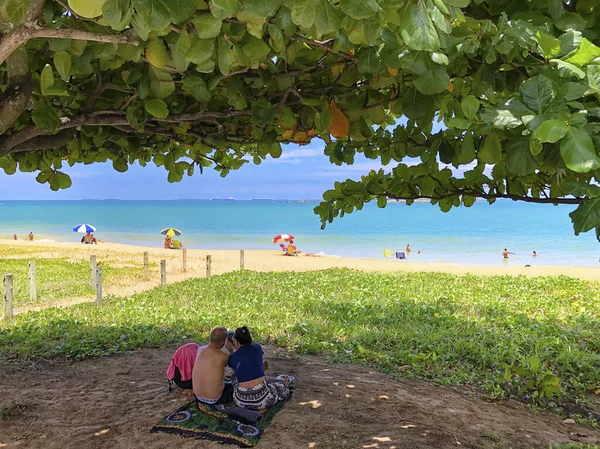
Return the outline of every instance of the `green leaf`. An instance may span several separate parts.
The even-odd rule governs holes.
[[[270,38],[269,40],[269,44],[274,51],[279,53],[285,51],[285,41],[284,36],[282,30],[278,27],[272,24],[268,24],[267,27],[269,34]]]
[[[502,157],[501,146],[498,136],[494,132],[485,137],[484,143],[477,155],[478,160],[486,164],[490,165],[494,165],[500,161]]]
[[[592,43],[586,38],[582,38],[579,48],[575,54],[566,59],[566,62],[573,64],[577,66],[582,67],[590,63],[596,58],[600,56],[600,48]]]
[[[68,4],[71,9],[79,16],[86,18],[95,18],[101,16],[104,4],[107,0],[68,0]]]
[[[574,211],[569,214],[573,223],[575,235],[578,235],[583,232],[586,232],[592,229],[600,227],[600,198],[594,198],[590,199],[585,199]]]
[[[538,75],[522,83],[519,89],[522,95],[523,101],[527,106],[540,115],[550,106],[554,98],[554,93],[551,81],[547,78],[541,75]]]
[[[255,16],[265,18],[272,15],[276,12],[278,8],[281,4],[282,0],[243,0],[242,5],[242,9],[249,12]]]
[[[560,53],[560,40],[543,31],[537,31],[536,36],[544,57],[547,59],[552,59]]]
[[[446,4],[447,3],[451,6],[453,6],[459,8],[464,8],[470,5],[471,1],[472,0],[446,0]]]
[[[533,156],[537,155],[541,153],[543,149],[543,145],[536,136],[535,133],[531,133],[529,141],[529,149],[531,153]]]
[[[41,73],[40,80],[40,86],[41,94],[46,96],[48,88],[54,84],[54,79],[52,67],[47,63]]]
[[[320,36],[335,32],[341,28],[344,15],[342,11],[332,6],[329,0],[320,0],[320,4],[318,4],[314,23],[316,28],[317,34]]]
[[[551,143],[555,143],[562,139],[566,134],[570,130],[568,126],[565,122],[558,120],[547,120],[540,125],[535,132],[535,134],[538,140],[543,143],[547,142]]]
[[[154,97],[161,99],[169,97],[175,90],[175,85],[170,74],[162,70],[155,67],[149,66],[150,87],[150,91]]]
[[[217,58],[218,66],[220,71],[223,75],[227,75],[231,71],[232,63],[232,59],[230,51],[232,47],[230,43],[224,38],[220,37],[217,41]],[[270,49],[266,43],[262,42],[266,47],[270,50]]]
[[[413,82],[416,88],[422,93],[426,95],[431,95],[443,92],[446,88],[450,80],[449,76],[445,68],[427,59],[426,64],[426,68],[424,72],[414,78]]]
[[[151,38],[147,46],[145,51],[145,55],[148,60],[152,65],[156,67],[163,68],[170,62],[168,54],[166,48],[162,39],[158,38]]]
[[[216,37],[220,35],[222,24],[222,20],[217,18],[210,13],[202,13],[192,20],[198,37],[202,39],[211,39]]]
[[[276,159],[282,156],[282,149],[281,145],[277,142],[273,143],[275,144],[272,144],[269,150],[269,153],[271,157]]]
[[[60,119],[55,109],[50,106],[45,100],[38,100],[35,105],[32,112],[32,119],[36,126],[50,132],[55,132],[60,124]]]
[[[120,29],[121,23],[125,17],[127,17],[130,6],[130,0],[107,0],[104,4],[102,10],[102,15],[105,22],[114,29]]]
[[[480,104],[478,99],[472,95],[468,95],[462,99],[461,104],[461,108],[465,117],[469,120],[474,120],[478,111]]]
[[[215,40],[208,40],[193,38],[192,46],[185,58],[195,64],[201,65],[213,59],[215,47]],[[213,65],[214,68],[214,62]]]
[[[589,88],[596,92],[600,92],[600,65],[588,65],[587,68],[587,84]]]
[[[191,48],[192,39],[186,31],[182,30],[176,42],[170,46],[171,51],[172,65],[177,69],[181,71],[186,71],[189,66],[190,62],[186,57]]]
[[[310,28],[316,20],[317,11],[319,7],[317,0],[296,0],[292,8],[291,13],[291,18],[294,24],[304,28]]]
[[[131,4],[135,9],[137,14],[133,18],[134,20],[138,20],[139,25],[148,30],[162,30],[170,24],[170,11],[164,0],[131,0]]]
[[[387,198],[385,195],[381,195],[377,197],[377,204],[378,208],[385,208],[387,205]]]
[[[274,119],[274,109],[272,105],[268,100],[264,99],[259,99],[259,100],[252,102],[251,111],[251,117],[253,125],[258,126],[265,126],[272,123]]]
[[[55,54],[54,59],[54,64],[57,71],[60,75],[63,80],[67,81],[69,77],[71,69],[71,57],[68,53],[64,52],[60,52]]]
[[[585,173],[600,168],[600,160],[595,151],[593,142],[589,134],[584,129],[576,128],[570,128],[561,141],[560,150],[561,155],[567,167],[577,173]]]
[[[71,187],[72,186],[72,182],[70,177],[66,174],[61,172],[56,172],[57,182],[58,180],[58,185],[60,189],[66,189]]]
[[[254,61],[254,65],[258,68],[258,63],[266,60],[270,53],[271,53],[271,49],[267,43],[263,40],[250,35],[247,35],[245,39],[241,42],[242,46],[241,46],[243,53],[251,60],[249,61]]]
[[[533,173],[537,167],[536,162],[530,150],[528,139],[519,139],[511,140],[506,148],[505,163],[508,170],[512,173],[518,176],[525,176]]]
[[[433,117],[435,105],[433,96],[422,95],[416,88],[411,87],[402,98],[401,101],[402,112],[405,116],[414,120],[427,119],[432,119]]]
[[[359,73],[379,73],[381,70],[381,62],[378,54],[376,48],[370,47],[360,52],[358,56],[358,62],[357,66]]]
[[[373,17],[379,11],[379,6],[376,0],[340,0],[340,4],[342,11],[351,17],[358,20]]]
[[[490,108],[482,112],[481,115],[482,119],[487,123],[493,124],[497,129],[512,129],[523,125],[521,118],[526,115],[533,115],[533,112],[525,106],[522,102],[515,98],[511,98],[511,99],[500,105],[495,109]]]
[[[165,118],[168,116],[169,112],[168,108],[165,102],[159,99],[145,99],[144,104],[145,110],[150,114],[158,118]]]
[[[590,184],[586,182],[578,181],[565,181],[561,186],[564,192],[577,197],[581,197],[585,196],[591,198],[600,197],[600,186]]]
[[[184,77],[182,87],[185,93],[194,97],[195,100],[201,102],[208,102],[211,98],[211,94],[207,87],[206,83],[203,79],[196,75],[191,75]]]
[[[402,17],[403,25],[401,28],[401,34],[402,38],[408,47],[414,50],[436,52],[440,47],[440,42],[438,34],[428,12],[424,0],[418,0],[415,2],[409,2],[403,12]]]
[[[233,17],[238,9],[238,0],[210,0],[210,9],[213,15],[217,18],[222,20],[228,18]]]
[[[585,78],[585,72],[576,66],[570,63],[563,61],[559,59],[551,59],[550,62],[556,65],[560,76],[566,78],[576,77],[580,79]]]
[[[29,2],[22,0],[4,0],[1,5],[0,8],[2,15],[6,20],[8,22],[15,25],[19,25],[24,23],[26,19],[26,15],[28,7]]]
[[[476,155],[473,140],[473,134],[471,130],[467,130],[465,133],[459,154],[458,155],[458,160],[460,164],[470,164],[476,157]]]
[[[165,0],[165,4],[169,7],[171,22],[175,24],[182,24],[192,18],[195,14],[197,6],[197,0]]]

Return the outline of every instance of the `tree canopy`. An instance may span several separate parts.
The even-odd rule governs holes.
[[[126,171],[131,164],[165,166],[170,183],[211,166],[225,176],[232,170],[282,154],[282,143],[306,144],[317,138],[325,141],[325,153],[334,165],[352,164],[358,152],[380,162],[388,169],[368,172],[361,179],[337,182],[315,210],[325,224],[374,200],[383,208],[389,199],[414,200],[427,199],[445,211],[460,205],[471,206],[478,198],[493,203],[498,197],[538,203],[579,205],[571,215],[576,234],[594,229],[600,237],[600,56],[600,5],[594,0],[50,0],[0,0],[0,166],[8,174],[38,171],[37,180],[55,190],[70,187],[71,181],[63,166],[111,161],[116,171]]]

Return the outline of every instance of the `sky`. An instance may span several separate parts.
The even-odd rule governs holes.
[[[8,176],[0,169],[0,200],[69,200],[92,199],[150,200],[161,199],[207,199],[229,197],[241,200],[259,198],[284,199],[320,199],[323,192],[332,188],[335,180],[358,179],[372,169],[378,169],[382,167],[378,161],[357,157],[354,165],[338,167],[330,163],[328,157],[323,154],[324,143],[316,139],[308,146],[287,145],[279,159],[268,159],[258,166],[250,162],[222,179],[214,169],[206,169],[202,175],[198,171],[191,177],[185,176],[181,182],[172,184],[167,181],[167,170],[150,164],[145,167],[133,166],[125,173],[116,172],[110,164],[76,165],[72,168],[65,164],[62,170],[71,176],[73,184],[69,189],[53,192],[47,184],[39,184],[35,179],[36,173],[18,173]]]

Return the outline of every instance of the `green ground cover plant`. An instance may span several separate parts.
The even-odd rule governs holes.
[[[505,397],[513,394],[529,400],[584,400],[590,391],[600,389],[600,326],[597,304],[600,293],[600,284],[563,277],[550,278],[460,276],[438,273],[380,274],[335,269],[308,273],[260,273],[241,271],[205,279],[193,279],[126,298],[111,298],[100,307],[86,303],[66,309],[50,309],[20,316],[0,329],[0,357],[64,357],[76,359],[189,341],[204,341],[212,326],[223,325],[232,328],[246,323],[260,342],[278,345],[300,353],[320,354],[334,361],[360,363],[384,372],[431,380],[444,384],[469,384],[484,388],[494,397]],[[545,374],[559,380],[547,395],[543,388]]]
[[[32,304],[29,292],[28,261],[36,262],[37,294],[36,304],[42,304],[64,299],[92,297],[94,293],[91,283],[91,277],[90,264],[86,262],[79,262],[56,258],[49,259],[43,258],[33,258],[29,259],[18,258],[14,259],[0,259],[0,275],[13,274],[13,290],[15,307]],[[103,265],[103,283],[107,286],[120,284],[128,280],[142,278],[142,268],[124,267],[112,267]],[[0,284],[0,293],[4,293],[4,286]]]

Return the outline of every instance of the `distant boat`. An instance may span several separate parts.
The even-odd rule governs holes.
[[[252,201],[271,201],[271,198],[254,198],[256,199],[252,199]]]
[[[234,198],[232,197],[223,197],[219,198],[213,198],[213,201],[234,201]]]

